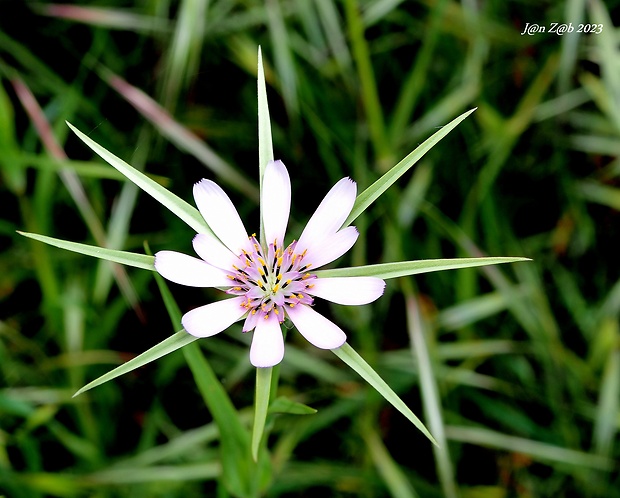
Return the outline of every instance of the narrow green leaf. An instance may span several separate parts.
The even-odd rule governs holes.
[[[138,356],[118,367],[89,383],[80,389],[73,395],[74,397],[102,384],[134,370],[164,356],[197,340],[197,338],[189,334],[185,330],[181,330]]]
[[[125,177],[120,172],[97,160],[91,161],[84,161],[65,159],[61,160],[41,154],[35,154],[21,153],[21,159],[30,167],[45,171],[53,171],[57,172],[63,169],[73,170],[78,176],[86,178],[109,179],[119,181],[124,181]],[[170,179],[160,175],[155,175],[149,174],[148,176],[158,183],[165,186],[170,183]]]
[[[255,413],[252,436],[251,448],[253,460],[257,462],[259,446],[263,435],[269,405],[272,373],[273,367],[266,368],[256,368],[256,375],[255,400]]]
[[[134,168],[91,139],[68,122],[66,123],[84,143],[103,159],[120,172],[127,178],[185,222],[198,233],[210,232],[210,229],[196,208],[187,203],[147,176]]]
[[[259,189],[262,194],[264,173],[268,163],[274,159],[270,119],[261,49],[259,46],[258,54],[257,90],[258,94],[258,129],[259,151]],[[255,408],[255,414],[252,434],[251,449],[253,460],[257,462],[260,443],[263,436],[270,398],[273,368],[257,368],[256,375]],[[261,243],[265,244],[263,216],[263,203],[260,201],[260,237]]]
[[[434,448],[435,465],[444,496],[448,498],[456,498],[458,494],[453,467],[445,435],[445,425],[441,400],[437,383],[437,377],[426,336],[425,330],[427,325],[423,318],[410,280],[405,280],[402,285],[406,303],[407,326],[410,339],[412,357],[416,360],[425,420],[441,446]]]
[[[415,425],[433,444],[437,445],[437,442],[425,426],[389,386],[385,382],[377,373],[346,341],[342,347],[331,350],[336,355],[359,375],[391,404]]]
[[[265,3],[265,11],[270,35],[272,51],[275,63],[276,73],[278,77],[280,90],[290,118],[297,115],[299,106],[298,99],[298,89],[297,72],[295,67],[291,44],[280,1],[276,0],[267,0]]]
[[[525,261],[531,261],[527,258],[517,257],[485,257],[481,258],[432,259],[378,264],[354,267],[322,270],[318,270],[314,272],[318,277],[366,276],[371,276],[386,279],[444,270],[467,268],[480,266]]]
[[[371,53],[368,41],[366,40],[364,23],[362,17],[359,2],[352,0],[345,0],[344,9],[351,47],[356,66],[359,83],[361,98],[372,144],[376,155],[380,161],[385,160],[389,155],[389,146],[384,121],[384,117],[378,91],[377,82],[371,60]]]
[[[222,474],[222,470],[220,462],[212,460],[208,460],[197,463],[179,463],[177,462],[173,465],[152,465],[145,467],[124,467],[110,468],[94,473],[87,475],[87,481],[102,485],[120,486],[124,485],[142,483],[152,483],[156,486],[161,486],[163,482],[185,482],[194,480],[199,481],[205,481],[217,479]]]
[[[620,342],[620,329],[617,318],[607,318],[600,326],[600,335],[610,336],[613,341],[609,349],[601,377],[593,435],[594,445],[594,450],[597,454],[608,457],[613,457],[614,442],[618,431],[618,416],[620,404],[620,350],[618,346]]]
[[[257,465],[250,456],[250,435],[241,422],[238,414],[229,397],[198,345],[194,344],[182,349],[198,388],[220,431],[220,448],[223,481],[228,491],[233,495],[241,498],[258,496],[257,488],[259,484],[258,474],[269,472],[268,465],[268,459],[261,458]]]
[[[18,159],[23,156],[15,136],[15,123],[13,106],[0,79],[0,148],[2,152],[0,159],[0,171],[5,182],[8,187],[12,192],[21,194],[25,191],[26,185],[26,169],[23,162]]]
[[[258,53],[258,78],[257,82],[258,92],[258,136],[259,158],[259,186],[260,192],[262,192],[263,180],[265,169],[268,163],[274,160],[270,119],[266,90],[266,86],[261,48],[259,46]],[[260,202],[260,237],[261,243],[264,243],[263,212],[262,202]]]
[[[257,468],[256,464],[250,460],[250,435],[243,425],[235,408],[230,398],[208,362],[198,344],[192,344],[183,349],[183,353],[202,397],[218,427],[220,435],[220,448],[223,482],[232,495],[242,497],[250,497],[255,495],[252,490],[255,485],[252,475]],[[158,274],[154,274],[173,325],[181,322],[181,312],[168,287],[167,282]]]
[[[169,44],[168,52],[165,61],[162,87],[164,96],[163,106],[171,112],[179,101],[179,97],[182,91],[186,91],[196,73],[199,71],[198,65],[200,60],[200,55],[203,48],[204,28],[207,15],[208,0],[185,0],[180,3],[177,13],[174,32]]]
[[[381,195],[432,148],[450,132],[461,122],[477,109],[473,109],[464,113],[442,128],[424,142],[392,168],[357,197],[352,210],[349,216],[343,225],[345,227],[349,225],[362,213]]]
[[[258,92],[258,129],[259,151],[259,170],[260,186],[262,189],[262,180],[266,166],[270,161],[274,160],[269,108],[266,91],[266,84],[261,49],[259,46],[258,53],[258,78],[257,82]]]
[[[300,415],[308,415],[317,413],[317,410],[309,406],[302,403],[291,400],[284,396],[280,396],[274,400],[272,404],[269,407],[269,413],[278,413]]]
[[[124,251],[109,249],[86,244],[73,242],[32,233],[17,231],[21,235],[60,248],[74,252],[98,258],[139,268],[155,271],[154,262],[154,257],[152,256]]]
[[[615,210],[620,210],[620,189],[608,186],[592,181],[577,182],[576,187],[578,194],[586,200],[607,206]],[[618,144],[617,139],[614,139],[615,144]]]

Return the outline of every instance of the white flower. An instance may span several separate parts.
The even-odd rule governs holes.
[[[315,296],[340,304],[360,305],[372,302],[383,294],[385,282],[376,277],[344,277],[318,278],[312,271],[338,258],[352,247],[359,235],[355,227],[340,228],[350,213],[356,197],[356,184],[349,178],[341,179],[327,194],[309,221],[298,240],[284,248],[284,239],[290,210],[291,188],[288,172],[282,161],[272,161],[266,167],[261,194],[265,240],[269,247],[261,247],[255,235],[249,236],[231,200],[217,184],[205,179],[195,184],[193,192],[197,207],[214,234],[198,233],[193,240],[193,246],[200,259],[172,251],[160,251],[155,256],[155,269],[168,280],[187,286],[224,288],[233,297],[191,310],[182,317],[182,324],[187,332],[197,337],[209,337],[222,331],[244,316],[243,332],[254,331],[250,352],[250,362],[257,367],[268,367],[278,364],[284,356],[284,341],[280,325],[287,315],[300,333],[313,345],[322,349],[336,349],[344,344],[346,336],[341,328],[311,308]]]

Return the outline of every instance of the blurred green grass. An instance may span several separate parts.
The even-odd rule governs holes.
[[[437,273],[390,282],[384,297],[370,307],[325,309],[346,328],[350,341],[446,443],[438,451],[329,354],[324,356],[289,335],[279,392],[318,409],[317,415],[274,417],[271,440],[273,475],[268,496],[619,496],[620,286],[618,261],[620,186],[620,50],[613,21],[620,7],[616,1],[514,2],[347,0],[340,1],[157,1],[149,2],[95,2],[71,7],[48,3],[0,3],[0,163],[2,199],[0,273],[0,492],[12,497],[228,496],[220,481],[219,431],[202,401],[182,354],[176,353],[75,399],[70,396],[88,381],[166,338],[172,331],[152,274],[132,269],[123,270],[19,237],[16,229],[140,252],[146,239],[151,248],[190,252],[192,230],[91,156],[63,123],[68,120],[107,148],[191,202],[191,185],[202,177],[214,178],[230,192],[249,228],[257,225],[256,47],[263,46],[275,152],[289,167],[293,184],[292,231],[298,231],[332,183],[349,174],[362,190],[441,126],[471,107],[479,108],[354,223],[362,232],[347,264],[488,254],[531,257],[532,263]],[[247,339],[234,326],[228,334],[198,342],[248,425],[252,414],[254,375],[247,359]],[[548,26],[553,22],[602,24],[601,34],[520,35],[527,22]],[[173,287],[173,294],[186,310],[207,302],[211,292]]]

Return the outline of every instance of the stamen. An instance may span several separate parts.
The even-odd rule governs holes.
[[[312,304],[312,298],[305,293],[315,285],[310,281],[316,277],[305,271],[312,266],[303,259],[307,256],[307,249],[299,253],[295,252],[296,240],[286,247],[281,246],[277,238],[268,246],[267,251],[263,254],[263,248],[253,234],[250,238],[251,250],[242,249],[238,259],[242,262],[238,265],[231,265],[233,271],[227,276],[232,282],[228,292],[245,295],[245,300],[241,303],[242,307],[248,311],[248,316],[254,316],[258,311],[267,321],[273,311],[281,324],[286,316],[286,304],[291,308],[300,305]],[[291,275],[292,278],[283,279],[283,275]],[[299,290],[304,289],[304,294]],[[286,267],[284,260],[286,255]]]

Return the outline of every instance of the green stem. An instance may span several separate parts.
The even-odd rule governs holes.
[[[255,402],[255,414],[252,435],[251,450],[254,461],[258,460],[258,452],[264,431],[270,400],[270,396],[273,367],[266,368],[256,368],[256,375]]]

